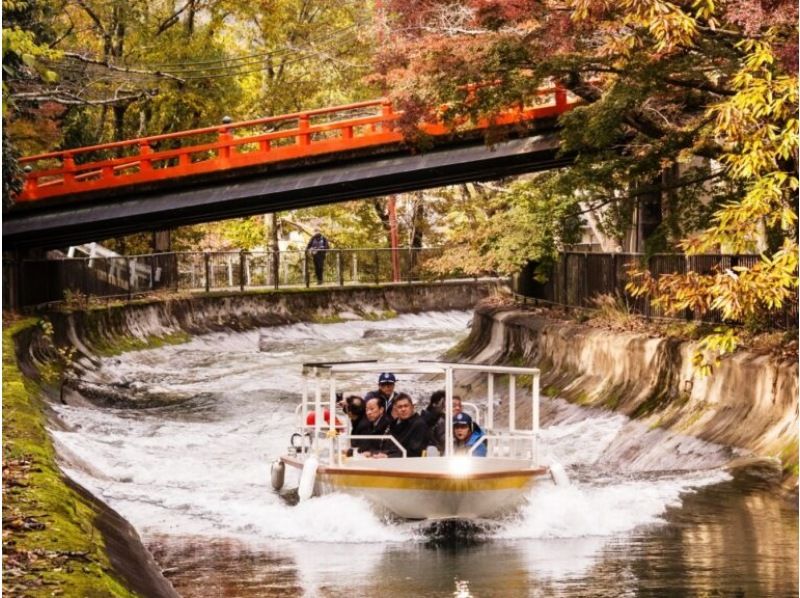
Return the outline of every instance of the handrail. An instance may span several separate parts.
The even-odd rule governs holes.
[[[350,440],[352,444],[352,439],[381,440],[391,440],[400,450],[402,454],[402,458],[407,458],[407,450],[399,442],[395,437],[390,434],[382,435],[354,435],[345,433],[338,436],[341,440]],[[341,451],[340,453],[340,464],[341,462]]]
[[[404,137],[394,124],[403,115],[386,97],[355,103],[188,130],[23,157],[18,162],[29,169],[41,161],[60,160],[59,166],[31,170],[27,173],[22,190],[14,199],[18,202],[29,202],[49,198],[247,167],[276,162],[402,142]],[[554,96],[550,103],[527,107],[520,104],[502,111],[490,119],[484,118],[472,123],[469,130],[480,130],[499,125],[507,125],[560,115],[580,103],[577,99],[570,100],[564,88],[549,86],[534,92],[535,97]],[[467,126],[466,119],[449,124],[440,119],[421,124],[421,130],[431,136],[450,135],[456,128]],[[216,140],[182,147],[153,151],[153,146],[165,141],[183,140],[204,135],[217,135]],[[75,163],[76,158],[94,153],[121,150],[134,147],[136,151],[132,155]],[[252,135],[233,136],[238,130],[296,121],[291,128]],[[348,113],[365,109],[380,110],[376,113],[353,116]],[[310,119],[326,115],[331,117],[328,122],[312,124]],[[465,86],[468,94],[493,83]],[[295,140],[291,143],[273,144],[280,140]]]

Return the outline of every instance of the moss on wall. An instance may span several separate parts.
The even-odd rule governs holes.
[[[3,334],[3,551],[4,555],[3,591],[11,595],[44,596],[134,596],[115,573],[107,555],[103,535],[94,523],[98,514],[96,507],[67,483],[57,466],[55,450],[45,428],[45,404],[42,398],[42,389],[36,382],[23,376],[17,366],[14,336],[26,328],[37,325],[37,319],[26,319],[5,328]]]

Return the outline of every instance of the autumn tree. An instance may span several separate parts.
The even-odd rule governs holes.
[[[378,64],[382,77],[417,120],[445,103],[451,117],[491,116],[504,106],[531,101],[538,86],[557,82],[584,103],[561,118],[563,151],[575,156],[574,166],[515,188],[505,209],[518,212],[514,231],[557,240],[584,209],[602,209],[601,220],[610,232],[621,232],[633,208],[655,195],[661,223],[651,234],[649,250],[760,252],[760,264],[723,273],[678,275],[656,279],[642,275],[641,288],[673,313],[689,307],[702,313],[715,308],[730,322],[778,310],[794,297],[797,284],[796,203],[797,176],[797,6],[794,2],[625,0],[511,1],[474,0],[460,3],[432,0],[393,0],[390,40]],[[509,244],[509,235],[489,233],[491,222],[476,257],[487,256]],[[520,247],[529,259],[557,251],[558,242]],[[707,346],[727,350],[736,343],[735,335],[723,330],[723,336],[707,338]],[[463,85],[475,82],[498,82],[481,88],[467,100]],[[525,217],[532,209],[542,215]]]

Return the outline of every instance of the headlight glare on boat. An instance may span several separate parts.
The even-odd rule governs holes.
[[[450,459],[449,464],[449,469],[452,474],[455,475],[461,476],[469,474],[472,470],[472,464],[470,456],[455,456]]]

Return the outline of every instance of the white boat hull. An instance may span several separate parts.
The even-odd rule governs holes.
[[[315,494],[320,495],[335,492],[342,492],[364,497],[379,508],[404,518],[415,519],[477,518],[491,517],[515,509],[525,502],[528,491],[537,477],[547,474],[546,468],[531,468],[528,461],[472,457],[439,457],[434,458],[384,459],[352,459],[336,466],[319,466],[315,483]],[[287,457],[283,459],[288,466],[302,468],[302,460]]]

